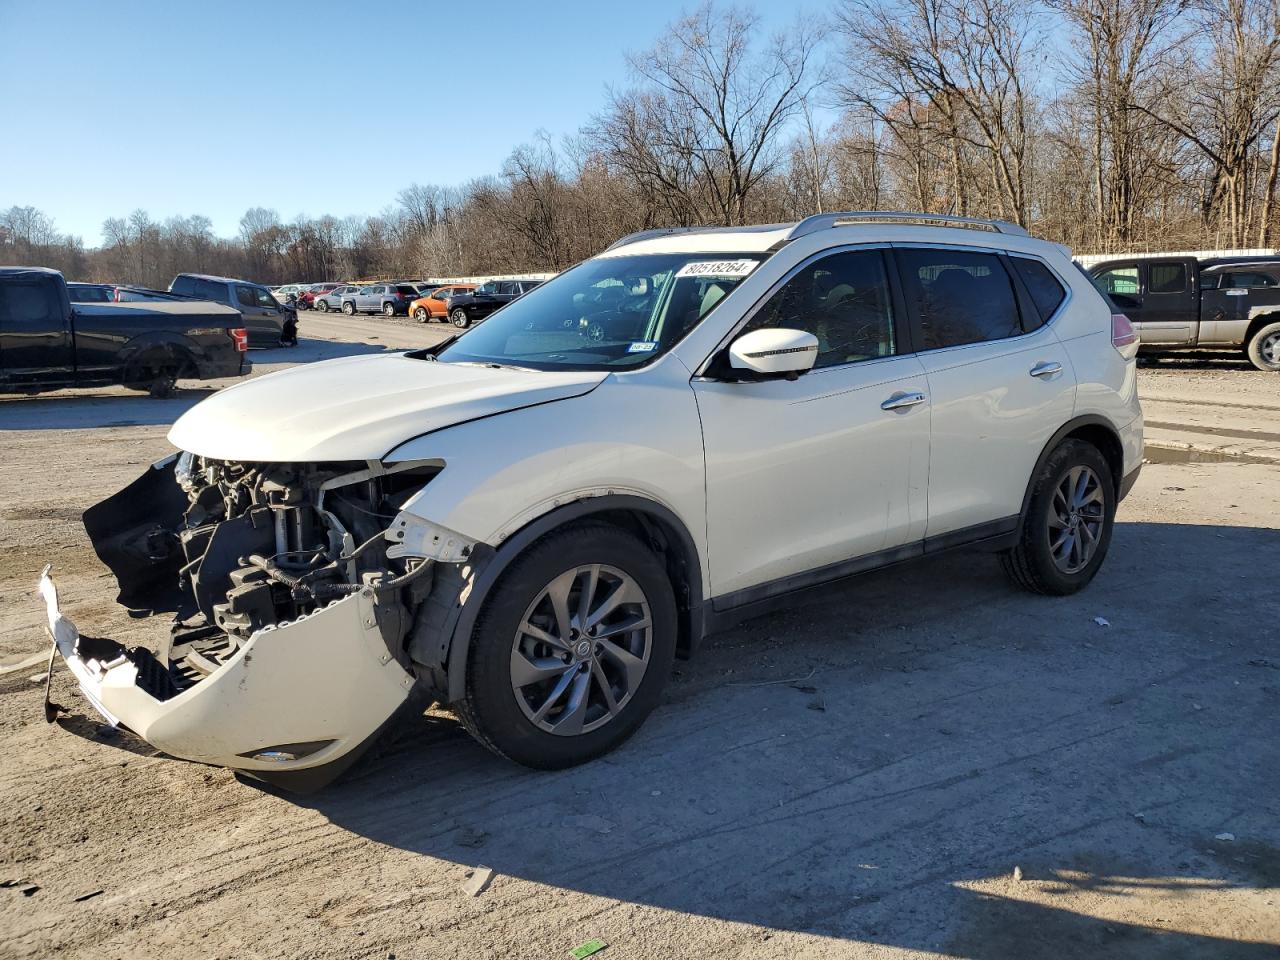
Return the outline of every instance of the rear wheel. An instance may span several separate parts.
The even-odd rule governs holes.
[[[428,322],[429,318],[428,312],[425,308],[419,307],[414,312],[414,319],[420,323],[424,323]]]
[[[383,305],[382,313],[389,318],[394,317],[396,313],[395,305],[389,302]]]
[[[1246,346],[1246,356],[1257,369],[1269,372],[1280,372],[1280,321],[1264,326],[1257,330]]]
[[[656,705],[674,658],[677,624],[675,600],[664,567],[650,549],[632,534],[609,524],[589,523],[552,533],[517,558],[495,586],[476,624],[468,659],[465,700],[456,707],[465,727],[486,747],[525,766],[556,770],[588,761],[616,747],[635,732]]]
[[[353,316],[355,313],[355,307],[353,302],[347,301],[342,304],[342,312],[348,316]]]
[[[1066,596],[1081,589],[1093,579],[1105,558],[1111,538],[1116,507],[1116,490],[1110,466],[1097,448],[1083,440],[1069,439],[1057,447],[1046,460],[1035,478],[1016,546],[1001,556],[1005,570],[1018,585],[1032,592]]]
[[[469,320],[465,311],[461,308],[455,308],[450,315],[450,320],[456,327],[464,329],[469,326]]]

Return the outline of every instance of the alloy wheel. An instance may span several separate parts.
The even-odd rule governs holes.
[[[604,564],[588,564],[568,569],[544,587],[527,609],[512,641],[510,676],[512,690],[523,715],[543,731],[562,736],[577,736],[600,728],[619,715],[641,685],[649,664],[653,628],[649,601],[637,581],[622,570]]]
[[[1102,535],[1106,512],[1106,501],[1100,478],[1092,469],[1086,466],[1078,465],[1070,469],[1054,491],[1047,517],[1050,551],[1054,563],[1063,573],[1074,574],[1085,568],[1093,557]]]
[[[1264,338],[1259,345],[1259,353],[1265,362],[1280,369],[1280,331],[1276,331]]]

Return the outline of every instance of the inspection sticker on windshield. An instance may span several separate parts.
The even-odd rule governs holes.
[[[757,261],[749,259],[736,260],[704,261],[688,263],[677,272],[676,277],[743,277],[750,273],[757,264]]]
[[[637,353],[652,352],[657,346],[657,342],[632,342],[628,349],[628,353]]]

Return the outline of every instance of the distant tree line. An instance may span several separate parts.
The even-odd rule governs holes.
[[[498,173],[458,186],[410,185],[376,216],[281,219],[274,209],[250,208],[236,237],[217,237],[203,215],[154,221],[144,210],[104,222],[102,247],[88,249],[31,206],[0,211],[0,261],[49,264],[77,277],[164,286],[178,271],[197,270],[275,282],[363,277],[453,275],[563,269],[632,231],[658,226],[789,221],[816,212],[846,209],[908,209],[1009,219],[1082,251],[1269,245],[1277,240],[1276,190],[1280,157],[1280,0],[839,0],[824,21],[809,19],[770,37],[753,11],[708,2],[664,28],[651,47],[628,55],[631,83],[607,92],[603,108],[577,134],[557,144],[544,135],[514,149]]]

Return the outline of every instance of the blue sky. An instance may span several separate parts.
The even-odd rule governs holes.
[[[144,207],[155,218],[204,213],[220,235],[234,235],[242,212],[253,205],[274,208],[283,216],[375,213],[393,202],[397,191],[413,182],[454,184],[497,171],[511,149],[545,128],[555,139],[575,131],[603,105],[606,85],[626,83],[625,51],[648,47],[664,25],[692,5],[691,0],[650,0],[624,4],[598,0],[419,2],[376,0],[353,4],[283,0],[192,2],[185,0],[0,0],[0,82],[10,136],[0,158],[0,208],[32,204],[54,217],[59,229],[98,245],[102,220]],[[799,10],[791,3],[757,3],[772,30],[789,23]]]

